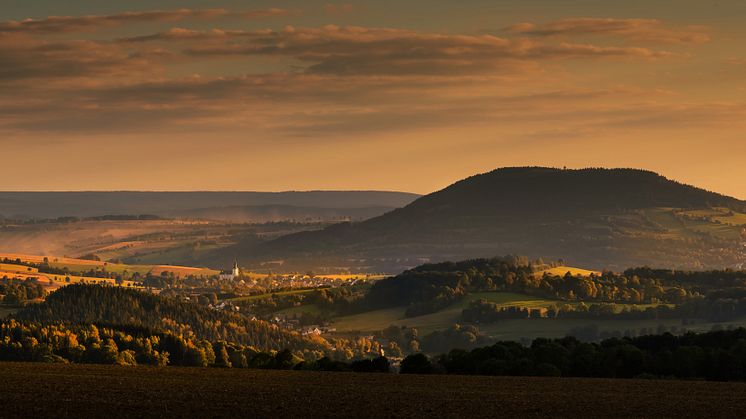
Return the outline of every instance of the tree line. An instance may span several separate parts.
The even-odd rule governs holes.
[[[630,338],[611,338],[598,343],[584,343],[573,337],[557,339],[535,339],[528,347],[515,342],[505,341],[468,350],[458,349],[433,357],[418,353],[407,356],[400,364],[400,373],[434,374],[590,377],[702,379],[724,381],[746,381],[746,329],[740,328],[735,330],[693,333],[677,336],[668,333]],[[372,372],[391,372],[392,366],[384,356],[345,361],[336,360],[327,356],[313,360],[303,359],[288,349],[264,352],[250,346],[178,336],[170,332],[159,333],[140,328],[101,328],[94,325],[70,325],[59,323],[20,322],[12,319],[0,321],[0,361],[96,363],[100,364],[178,366]]]
[[[0,304],[14,306],[22,304],[28,301],[46,297],[48,293],[42,285],[32,279],[15,279],[4,277],[0,279]]]
[[[407,306],[407,316],[416,316],[435,312],[461,299],[469,293],[490,291],[513,292],[545,298],[571,302],[580,301],[593,303],[658,304],[682,305],[692,303],[684,312],[707,311],[702,301],[714,302],[720,300],[720,304],[708,304],[713,307],[727,305],[725,300],[734,300],[737,304],[746,299],[746,271],[718,270],[700,272],[659,270],[644,268],[629,269],[623,273],[605,272],[588,276],[574,275],[568,271],[565,275],[537,274],[537,264],[522,257],[508,256],[494,259],[479,259],[423,265],[375,283],[364,297],[340,305],[353,305],[362,311],[398,306]],[[634,317],[637,313],[626,313]],[[715,312],[706,314],[713,317]]]
[[[318,359],[305,360],[292,351],[285,349],[278,351],[260,351],[253,347],[219,341],[215,342],[191,337],[178,336],[172,333],[159,333],[140,328],[126,328],[98,327],[92,324],[80,325],[69,325],[62,323],[21,322],[10,319],[0,321],[0,361],[133,365],[206,367],[335,371],[372,372],[389,372],[391,368],[388,359],[382,356],[345,362],[325,356]]]
[[[515,342],[498,342],[493,345],[470,350],[456,349],[436,357],[429,357],[421,353],[410,355],[401,362],[400,373],[482,375],[544,376],[630,378],[659,378],[702,379],[724,381],[746,381],[746,329],[740,329],[702,333],[688,333],[678,337],[669,333],[629,338],[610,338],[598,343],[584,343],[573,337],[558,339],[535,339],[528,347]]]

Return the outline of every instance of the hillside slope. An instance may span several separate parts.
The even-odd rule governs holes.
[[[679,212],[700,208],[718,208],[737,213],[746,213],[746,202],[669,180],[652,172],[630,169],[597,169],[567,170],[533,167],[529,168],[505,168],[467,178],[439,191],[418,199],[408,206],[360,223],[337,224],[324,230],[285,236],[254,249],[232,249],[233,253],[244,254],[244,263],[258,265],[265,261],[282,259],[286,269],[336,267],[396,272],[426,261],[451,260],[509,254],[563,258],[575,264],[597,269],[608,268],[619,269],[634,265],[651,265],[682,268],[733,267],[745,263],[742,226],[690,219]]]

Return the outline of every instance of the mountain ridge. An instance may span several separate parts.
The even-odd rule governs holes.
[[[87,217],[120,214],[144,214],[165,215],[174,212],[211,207],[280,205],[289,205],[298,207],[333,208],[387,207],[394,208],[408,204],[421,195],[402,192],[380,191],[311,191],[255,192],[188,191],[166,192],[129,191],[90,192],[0,192],[0,216],[12,217],[19,216],[34,218],[54,218],[68,216]]]

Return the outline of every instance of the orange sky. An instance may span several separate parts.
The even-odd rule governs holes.
[[[92,1],[55,2],[40,0],[33,7],[16,4],[0,10],[0,137],[6,190],[241,190],[384,189],[427,193],[468,175],[500,167],[517,165],[636,167],[655,170],[671,178],[746,199],[746,56],[745,1],[722,1],[704,8],[701,1],[681,0],[673,10],[670,1],[631,1],[623,3],[551,0],[442,2],[285,2],[197,1],[129,2],[116,7]]]

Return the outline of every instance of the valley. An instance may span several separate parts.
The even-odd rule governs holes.
[[[454,349],[472,351],[504,341],[530,347],[532,342],[573,336],[581,342],[594,343],[665,334],[676,336],[722,331],[736,333],[746,325],[746,277],[742,269],[744,202],[677,183],[644,171],[594,169],[577,171],[531,168],[510,168],[472,177],[385,214],[362,221],[316,220],[243,223],[229,220],[133,216],[64,217],[53,219],[3,220],[0,229],[0,306],[8,326],[45,339],[42,323],[63,321],[72,324],[107,325],[98,347],[109,341],[110,354],[71,352],[63,348],[45,355],[29,348],[16,355],[18,360],[39,359],[88,363],[105,358],[119,364],[205,365],[234,364],[252,368],[288,368],[293,365],[311,369],[344,368],[385,353],[393,368],[421,353],[437,361]],[[514,199],[506,201],[485,193],[495,189]],[[89,331],[75,328],[61,332],[85,336]],[[92,301],[112,301],[105,311],[98,308]],[[132,339],[147,339],[152,344],[131,346]],[[594,200],[583,200],[590,188],[596,191]],[[143,326],[154,335],[141,336]]]

